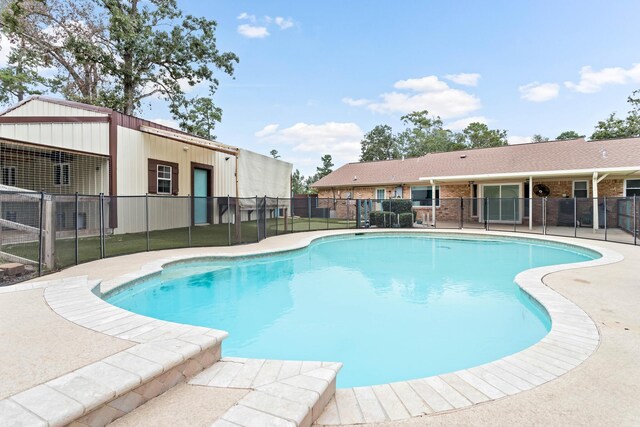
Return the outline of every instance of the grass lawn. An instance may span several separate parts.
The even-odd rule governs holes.
[[[191,227],[191,247],[212,246],[225,246],[241,243],[253,243],[257,241],[257,225],[255,221],[246,221],[241,223],[241,241],[236,243],[235,225],[231,224],[230,230],[227,224],[206,225]],[[328,219],[288,218],[288,230],[284,231],[284,219],[280,218],[267,219],[267,237],[287,233],[314,230],[355,228],[355,221]],[[105,255],[109,257],[147,251],[147,239],[146,232],[136,233],[109,235],[105,236]],[[154,231],[149,232],[149,250],[157,250],[189,247],[189,231],[187,227]],[[55,248],[56,269],[64,268],[75,264],[75,238],[56,239]],[[80,263],[92,261],[100,258],[100,238],[96,237],[81,237],[78,242],[78,257]],[[37,242],[3,245],[3,251],[25,258],[37,260],[38,248]]]

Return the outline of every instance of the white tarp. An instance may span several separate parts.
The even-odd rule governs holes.
[[[276,206],[276,202],[276,198],[289,199],[291,194],[291,182],[292,164],[276,159],[246,150],[240,149],[238,161],[239,197],[244,198],[253,198],[253,200],[240,200],[241,207],[255,206],[255,196],[261,197],[268,196],[267,205],[271,207]],[[284,208],[288,205],[288,201],[282,201],[277,204]]]

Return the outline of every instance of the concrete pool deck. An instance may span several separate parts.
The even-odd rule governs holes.
[[[640,301],[640,248],[604,242],[555,238],[551,240],[596,246],[622,253],[626,259],[615,264],[552,273],[544,278],[545,283],[576,303],[594,319],[600,331],[601,342],[594,354],[578,367],[552,381],[513,396],[491,401],[445,414],[414,418],[403,421],[406,425],[420,425],[425,423],[464,424],[529,423],[611,424],[636,424],[640,419],[640,411],[636,402],[640,391],[640,334],[640,315],[637,308]],[[130,347],[137,343],[108,336],[82,328],[57,316],[44,301],[41,289],[28,290],[35,281],[10,289],[0,288],[0,307],[13,307],[0,313],[3,342],[10,342],[11,346],[0,358],[10,369],[2,370],[1,398],[40,384]],[[258,251],[280,250],[296,246],[302,241],[328,233],[314,232],[269,238],[258,244],[224,248],[198,248],[145,253],[103,260],[75,267],[42,279],[50,283],[59,279],[87,276],[89,280],[109,280],[139,271],[141,265],[176,256],[237,255]],[[137,417],[135,424],[159,425],[165,405],[157,397],[120,420],[124,422],[130,417]],[[163,397],[190,400],[189,395],[204,392],[192,386],[183,386],[180,393],[170,391]],[[215,421],[221,412],[212,411],[199,419],[205,424]],[[473,230],[471,234],[522,237],[511,233],[489,233]],[[237,390],[215,390],[221,396],[228,391],[229,402],[234,401]],[[51,348],[69,350],[64,355],[51,354]],[[94,338],[97,346],[81,344]],[[382,407],[383,419],[392,418]],[[24,376],[23,372],[36,372],[38,375]],[[32,354],[33,358],[24,358],[23,354]],[[26,288],[22,291],[10,292],[17,288]],[[58,335],[62,331],[69,335]]]

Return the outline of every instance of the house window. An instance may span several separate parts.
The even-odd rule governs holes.
[[[65,185],[70,185],[70,165],[67,163],[60,163],[55,165],[53,170],[54,174],[54,185],[58,186]]]
[[[14,167],[3,167],[2,170],[2,183],[3,185],[12,186],[16,186],[16,168]]]
[[[385,199],[385,189],[383,188],[378,188],[380,189],[376,189],[376,199],[381,200]]]
[[[576,198],[587,198],[589,197],[588,192],[588,181],[573,181],[573,197]]]
[[[403,196],[403,190],[402,186],[397,186],[393,191],[393,198],[402,198]]]
[[[627,197],[640,196],[640,179],[630,179],[625,181],[625,196]]]
[[[157,194],[172,194],[172,167],[165,165],[157,165]]]
[[[163,160],[152,159],[148,159],[148,194],[179,195],[179,167],[178,163],[175,163]]]
[[[432,186],[418,186],[414,187],[411,187],[411,197],[413,206],[432,206]],[[436,206],[439,207],[440,205],[440,192],[439,185],[435,187]]]

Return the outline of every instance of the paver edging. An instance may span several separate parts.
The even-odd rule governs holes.
[[[546,286],[542,280],[546,275],[557,271],[603,265],[623,260],[617,252],[581,241],[578,245],[571,239],[527,235],[524,240],[551,241],[594,250],[603,256],[598,259],[580,263],[537,268],[521,272],[515,279],[520,288],[543,306],[552,319],[552,328],[549,334],[538,343],[520,352],[487,364],[439,376],[388,384],[392,394],[385,399],[400,399],[409,417],[423,414],[453,410],[515,394],[557,378],[580,364],[594,352],[599,343],[599,334],[596,326],[586,313],[570,301]],[[75,323],[106,334],[141,343],[201,334],[219,344],[227,336],[226,332],[171,323],[128,312],[106,303],[99,296],[122,286],[160,273],[165,266],[190,260],[213,257],[209,255],[203,257],[185,255],[162,259],[143,265],[139,272],[125,275],[104,283],[86,281],[85,277],[15,285],[15,289],[0,291],[7,292],[45,287],[45,298],[55,312]],[[402,234],[419,233],[437,235],[500,237],[523,240],[520,236],[504,233],[459,232],[430,230],[413,230]],[[324,235],[305,236],[289,247],[268,252],[277,253],[303,248]],[[340,424],[340,419],[325,414],[336,404],[335,397],[318,420],[324,424]],[[222,254],[214,258],[231,258],[264,254],[264,250],[258,249],[247,254]],[[381,408],[391,403],[380,398],[382,392],[371,389]],[[82,311],[94,311],[101,309],[101,318],[83,317]],[[328,235],[354,235],[354,230],[342,230]],[[403,418],[391,417],[383,408],[384,420]],[[55,292],[64,290],[65,295],[62,299]],[[31,411],[24,416],[35,416]],[[111,328],[104,327],[114,321]],[[78,292],[69,294],[70,289]]]

